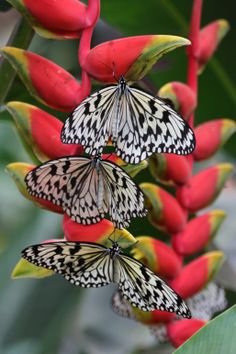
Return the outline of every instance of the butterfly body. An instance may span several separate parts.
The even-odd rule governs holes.
[[[61,138],[64,143],[80,144],[84,146],[85,152],[91,155],[96,155],[102,153],[104,147],[110,138],[115,148],[116,154],[128,163],[138,163],[155,153],[172,153],[185,155],[191,153],[195,147],[195,139],[193,131],[179,114],[163,100],[128,85],[123,77],[121,77],[117,86],[109,86],[94,93],[83,101],[72,113],[65,122],[61,134]]]
[[[103,219],[108,212],[110,215],[111,219],[118,228],[122,228],[128,226],[132,217],[142,216],[146,215],[146,210],[144,206],[144,196],[142,192],[123,169],[111,162],[103,159],[98,155],[92,159],[84,157],[69,156],[49,161],[35,168],[27,174],[25,180],[29,193],[36,197],[45,199],[50,201],[54,204],[61,206],[64,211],[74,220],[85,225],[96,223]]]
[[[174,290],[169,287],[166,283],[140,262],[135,259],[124,254],[121,248],[117,242],[112,241],[112,245],[109,249],[96,243],[82,242],[53,242],[30,246],[22,251],[22,257],[37,266],[44,267],[62,275],[65,279],[78,286],[87,287],[99,287],[107,285],[113,282],[117,284],[122,297],[128,300],[134,306],[144,311],[151,311],[157,309],[176,313],[184,317],[192,317],[185,303]]]

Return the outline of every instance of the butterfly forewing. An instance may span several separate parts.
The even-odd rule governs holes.
[[[74,143],[83,145],[85,152],[91,155],[96,155],[102,152],[104,146],[106,145],[111,133],[112,120],[115,115],[117,108],[118,101],[117,96],[118,95],[117,86],[110,86],[112,87],[105,88],[93,94],[86,99],[74,110],[66,121],[63,128],[61,135],[62,142],[67,143]]]
[[[46,243],[44,244],[31,246],[22,251],[23,258],[38,266],[53,270],[53,271],[62,275],[67,280],[76,285],[84,287],[98,287],[106,285],[112,282],[113,270],[113,264],[110,256],[106,248],[100,245],[89,243],[58,242],[54,243]]]
[[[134,306],[144,311],[151,311],[156,309],[170,312],[174,312],[184,317],[191,317],[190,311],[180,296],[155,274],[141,263],[134,259],[124,255],[116,257],[119,263],[119,269],[120,277],[118,286],[123,296]]]
[[[62,130],[62,141],[65,143],[79,143],[83,145],[87,153],[94,155],[101,152],[110,137],[116,149],[116,154],[128,163],[138,163],[155,153],[173,153],[183,155],[191,153],[195,147],[195,138],[192,130],[180,115],[165,102],[159,98],[123,84],[123,90],[120,82],[117,86],[111,86],[94,93],[79,105],[66,121]]]
[[[74,220],[79,223],[86,225],[96,223],[103,219],[106,213],[110,213],[111,219],[118,228],[129,225],[131,217],[143,216],[147,213],[144,207],[144,196],[140,190],[125,171],[111,162],[99,159],[99,163],[96,168],[96,161],[83,157],[64,157],[57,160],[47,162],[36,168],[28,173],[25,179],[29,193],[36,197],[46,199],[59,206]]]
[[[116,147],[116,154],[129,163],[137,163],[145,159],[155,153],[173,153],[183,155],[191,153],[195,146],[195,140],[193,132],[184,120],[172,108],[159,98],[150,95],[134,88],[127,87],[126,91],[123,98],[120,120],[118,139],[114,144]]]

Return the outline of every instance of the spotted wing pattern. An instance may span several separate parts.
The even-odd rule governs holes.
[[[145,216],[148,213],[144,206],[144,196],[142,192],[139,188],[126,172],[116,165],[111,162],[103,160],[101,167],[101,172],[103,177],[105,189],[105,194],[106,202],[111,218],[119,229],[120,228],[128,226],[132,218]]]
[[[25,248],[22,252],[22,257],[34,264],[38,266],[53,270],[53,271],[62,275],[65,279],[78,286],[85,287],[99,287],[104,286],[112,282],[113,270],[113,263],[107,248],[100,245],[91,243],[67,242],[54,242],[52,243],[48,243],[35,245]]]
[[[129,226],[130,217],[143,216],[147,213],[144,207],[144,196],[138,187],[125,172],[118,166],[110,162],[104,160],[100,160],[99,169],[101,176],[101,183],[99,183],[98,169],[94,167],[93,160],[83,157],[64,157],[59,159],[46,162],[28,173],[25,179],[28,191],[32,195],[36,197],[51,201],[53,204],[61,206],[64,211],[74,220],[79,223],[86,225],[96,223],[103,219],[106,213],[110,213],[111,219],[118,228],[123,228],[124,225]]]
[[[85,148],[85,152],[91,155],[96,155],[101,153],[109,138],[112,120],[117,110],[117,106],[119,103],[117,86],[110,86],[96,92],[84,100],[71,114],[66,121],[61,133],[61,139],[63,143],[81,144]]]
[[[115,266],[119,268],[119,281],[118,286],[122,296],[130,302],[132,306],[137,307],[143,311],[151,311],[156,309],[170,312],[174,312],[181,316],[190,318],[191,314],[187,306],[178,294],[172,289],[162,280],[149,269],[141,263],[133,258],[123,255],[121,255],[116,258],[118,265]]]
[[[195,147],[195,139],[193,131],[180,115],[165,102],[159,98],[150,95],[137,89],[128,86],[121,100],[120,117],[118,139],[113,143],[116,147],[116,153],[125,161],[129,163],[138,163],[155,153],[173,153],[181,155],[186,155],[192,152]]]
[[[193,131],[180,115],[164,101],[157,97],[152,96],[140,90],[130,87],[127,84],[123,93],[118,85],[116,86],[111,86],[96,92],[83,101],[74,111],[66,121],[62,130],[61,138],[64,143],[76,143],[81,144],[85,147],[85,151],[91,155],[95,155],[101,152],[110,137],[116,149],[116,154],[128,163],[138,163],[155,153],[173,153],[181,155],[186,155],[192,152],[195,147],[195,139]],[[117,125],[116,129],[113,128]]]

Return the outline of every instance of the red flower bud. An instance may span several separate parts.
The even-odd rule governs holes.
[[[174,248],[177,252],[183,256],[188,256],[200,251],[209,243],[216,233],[218,229],[223,221],[226,215],[224,211],[220,210],[214,210],[202,215],[197,217],[193,219],[188,223],[183,231],[177,234],[173,235],[172,240],[172,244]]]
[[[181,46],[190,44],[189,40],[181,37],[165,35],[146,35],[142,36],[130,37],[105,42],[93,48],[86,56],[86,60],[80,60],[81,65],[85,71],[98,80],[103,82],[110,83],[116,82],[122,74],[125,77],[127,81],[137,81],[143,78],[161,56],[174,49]]]
[[[217,251],[213,251],[205,254],[197,258],[193,261],[187,264],[179,273],[176,278],[170,281],[170,285],[183,299],[187,299],[195,294],[205,287],[207,284],[214,276],[219,269],[222,264],[224,256],[223,252]]]
[[[148,214],[148,218],[151,224],[152,224],[158,229],[166,231],[168,233],[173,233],[180,232],[184,227],[186,223],[186,214],[176,199],[170,194],[163,189],[154,184],[148,183],[141,183],[140,187],[145,195],[146,197],[146,206],[149,212]]]
[[[26,188],[25,182],[24,180],[27,173],[32,170],[36,166],[24,163],[12,163],[6,166],[6,170],[12,178],[16,184],[17,187],[23,196],[31,201],[35,202],[38,206],[44,208],[53,212],[62,213],[64,213],[61,207],[55,205],[51,202],[46,200],[34,197],[29,194]]]
[[[131,251],[134,257],[139,260],[143,263],[147,265],[154,273],[159,274],[165,277],[171,278],[176,276],[179,272],[181,268],[182,264],[181,258],[177,255],[173,249],[168,246],[163,242],[151,237],[147,236],[140,236],[136,237],[137,243],[132,249]]]
[[[24,15],[38,34],[44,37],[49,38],[63,39],[66,38],[77,38],[80,36],[81,30],[95,23],[99,14],[100,7],[99,4],[99,0],[92,1],[86,8],[85,4],[77,0],[59,0],[55,1],[47,0],[42,0],[38,1],[32,0],[10,0],[11,4]]]
[[[206,64],[211,58],[216,50],[219,44],[224,37],[227,33],[229,29],[229,25],[227,21],[223,19],[219,20],[217,20],[209,24],[203,28],[202,29],[200,33],[200,40],[199,47],[200,45],[198,56],[199,68],[199,72],[202,72]]]
[[[218,119],[216,120],[210,121],[202,124],[198,126],[195,130],[196,143],[196,147],[193,153],[194,159],[198,161],[204,160],[210,157],[217,152],[217,151],[230,137],[236,130],[236,125],[235,121],[228,119]]]
[[[65,214],[63,218],[63,223],[62,225],[66,240],[75,242],[80,241],[94,242],[103,243],[101,242],[112,234],[114,230],[114,226],[110,220],[104,219],[97,223],[98,224],[87,225],[83,225],[75,222],[71,219]]]
[[[194,334],[206,324],[206,321],[201,320],[197,319],[183,319],[178,321],[172,322],[167,324],[167,333],[170,340],[170,341],[175,348],[179,347],[181,345]]]
[[[153,154],[149,159],[149,165],[150,171],[154,178],[158,181],[158,180],[165,184],[174,185],[179,185],[187,183],[191,176],[192,170],[191,172],[191,167],[188,160],[185,156],[181,156],[173,154]]]
[[[166,99],[170,99],[173,103],[175,108],[183,117],[187,119],[194,110],[196,107],[197,102],[196,101],[196,96],[195,94],[189,86],[180,82],[171,82],[166,84],[159,90],[158,95],[159,96]]]
[[[53,116],[35,106],[20,102],[8,102],[7,108],[12,115],[17,128],[21,136],[28,146],[34,153],[40,161],[44,161],[64,156],[72,155],[75,150],[77,150],[77,155],[82,154],[83,150],[82,146],[73,144],[69,145],[62,143],[60,137],[62,127],[63,123]]]
[[[12,47],[3,47],[0,51],[16,70],[29,91],[36,99],[53,108],[63,111],[71,111],[79,104],[82,99],[86,97],[90,90],[90,81],[84,72],[84,78],[83,91],[81,86],[72,75],[61,67],[51,61],[48,60],[43,57],[31,52]]]
[[[233,165],[228,163],[223,164],[219,164],[208,168],[202,171],[195,175],[189,180],[188,184],[184,186],[179,188],[177,192],[177,198],[183,207],[187,209],[192,212],[195,212],[205,207],[211,203],[218,195],[222,189],[227,179],[233,170]]]

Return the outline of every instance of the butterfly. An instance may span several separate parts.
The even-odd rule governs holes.
[[[187,306],[180,296],[161,279],[141,263],[135,259],[124,254],[121,248],[117,242],[110,239],[112,243],[112,247],[108,248],[99,244],[87,242],[53,242],[42,244],[38,244],[25,248],[22,252],[22,257],[37,266],[44,267],[62,275],[67,280],[75,285],[87,288],[92,287],[99,287],[107,285],[113,282],[118,284],[118,288],[123,298],[127,299],[131,305],[137,307],[143,311],[151,311],[157,309],[165,311],[174,312],[184,317],[190,318],[191,314]]]
[[[71,114],[66,120],[61,133],[61,139],[63,143],[72,144],[81,144],[89,155],[95,155],[100,154],[110,137],[115,148],[115,153],[127,163],[136,164],[150,156],[154,153],[173,153],[181,155],[185,155],[191,153],[195,147],[195,139],[193,131],[180,115],[165,102],[161,99],[139,90],[128,86],[123,76],[121,76],[118,85],[109,86],[94,93],[83,101]]]
[[[128,226],[132,217],[145,216],[147,212],[144,206],[144,196],[141,190],[124,170],[112,162],[105,160],[98,156],[92,159],[85,157],[79,157],[69,156],[46,162],[32,170],[26,175],[25,180],[28,192],[33,196],[51,201],[53,204],[61,206],[64,211],[75,221],[87,225],[97,223],[105,217],[105,214],[109,213],[111,219],[117,228],[121,228]]]

